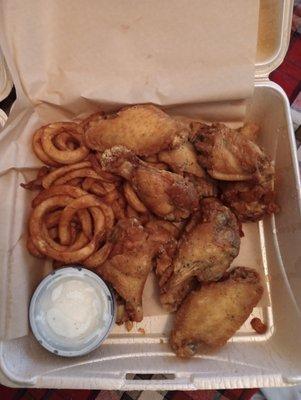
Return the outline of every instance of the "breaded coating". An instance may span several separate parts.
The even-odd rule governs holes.
[[[170,344],[172,348],[179,357],[188,358],[192,356],[199,351],[208,352],[223,346],[235,333],[247,319],[262,296],[263,290],[258,273],[253,269],[242,267],[237,267],[232,270],[226,278],[220,281],[202,285],[199,289],[191,292],[187,297],[177,312],[173,329],[170,338]]]

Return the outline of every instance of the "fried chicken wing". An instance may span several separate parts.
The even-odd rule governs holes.
[[[218,187],[217,182],[213,179],[212,179],[206,172],[204,177],[199,177],[191,174],[185,173],[184,175],[194,186],[198,194],[200,199],[208,197],[217,197],[218,193]]]
[[[201,178],[205,177],[205,172],[198,162],[197,158],[197,154],[192,144],[187,142],[174,149],[170,150],[161,151],[158,155],[159,161],[163,162],[169,165],[173,172],[180,173],[186,172]]]
[[[154,262],[156,274],[159,278],[159,285],[161,286],[168,280],[170,276],[169,272],[177,246],[177,240],[179,237],[181,230],[170,222],[156,219],[153,219],[147,223],[145,227],[147,231],[151,236],[151,240],[158,245]]]
[[[254,123],[248,122],[249,123],[245,123],[242,127],[238,129],[239,133],[243,135],[248,139],[256,143],[260,129],[258,125]]]
[[[157,107],[149,104],[144,105],[137,105],[124,108],[114,114],[108,115],[91,122],[84,134],[86,146],[93,150],[103,151],[116,145],[123,145],[130,149],[136,154],[142,156],[152,155],[162,150],[172,148],[187,140],[189,131],[183,123],[172,118]]]
[[[206,352],[214,350],[224,345],[235,333],[247,319],[262,296],[263,290],[258,273],[250,268],[238,267],[231,271],[227,277],[220,281],[202,285],[199,289],[191,292],[184,301],[176,314],[174,326],[170,338],[170,344],[172,348],[179,357],[186,358],[192,357],[197,352]]]
[[[192,288],[194,284],[194,276],[200,281],[209,281],[221,279],[221,277],[229,267],[234,258],[238,255],[240,244],[240,232],[239,225],[235,216],[228,208],[224,206],[217,200],[212,198],[201,200],[201,208],[200,212],[194,215],[178,243],[178,248],[172,264],[164,273],[170,276],[165,285],[161,287],[161,294],[160,298],[163,306],[170,311],[175,311],[181,303],[183,299]],[[161,281],[165,282],[164,275],[159,277]]]
[[[261,183],[271,179],[274,174],[274,168],[270,159],[260,148],[254,141],[248,139],[248,134],[229,128],[225,124],[215,123],[211,125],[202,124],[192,140],[196,148],[200,154],[198,159],[201,164],[213,178],[228,181],[239,181],[252,180]]]
[[[221,198],[224,203],[230,207],[240,221],[243,222],[253,221],[253,222],[261,220],[264,216],[279,212],[280,208],[275,201],[275,193],[272,187],[272,180],[261,185],[253,182],[245,181],[247,182],[223,182],[221,185],[221,189],[222,193]]]
[[[174,149],[170,150],[163,151],[158,154],[158,160],[166,164],[170,167],[173,172],[180,174],[187,178],[194,186],[200,198],[207,197],[215,197],[217,194],[217,186],[215,182],[211,179],[207,173],[200,165],[197,159],[197,154],[192,144],[187,142]]]
[[[154,258],[164,251],[164,245],[173,240],[177,232],[169,230],[159,222],[150,222],[145,229],[136,218],[129,218],[120,220],[114,227],[108,240],[112,245],[112,249],[108,258],[96,271],[100,276],[112,285],[118,296],[118,311],[119,309],[118,324],[127,321],[125,320],[141,321],[143,317],[142,302],[142,297],[143,291],[147,277],[152,268]],[[119,310],[123,310],[122,314]]]
[[[185,178],[177,174],[152,167],[140,159],[130,150],[122,146],[116,146],[102,153],[101,160],[102,166],[105,170],[121,176],[130,182],[137,196],[147,208],[155,214],[167,220],[180,220],[188,217],[194,211],[198,208],[198,195],[193,185]]]

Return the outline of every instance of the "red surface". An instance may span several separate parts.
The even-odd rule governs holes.
[[[285,91],[291,104],[301,90],[301,35],[297,33],[292,35],[288,51],[286,56],[283,62],[275,71],[270,74],[270,79],[274,81],[280,85]]]

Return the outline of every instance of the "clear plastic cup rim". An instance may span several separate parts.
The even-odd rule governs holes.
[[[109,334],[115,321],[116,313],[116,308],[115,299],[112,291],[108,285],[96,274],[80,265],[73,265],[71,266],[63,267],[54,271],[48,275],[40,282],[33,295],[30,302],[29,313],[29,321],[33,333],[38,342],[46,349],[50,352],[59,356],[68,357],[75,357],[85,355],[99,347]],[[110,314],[111,318],[104,335],[100,335],[88,346],[79,350],[61,350],[58,346],[54,346],[46,340],[38,328],[36,321],[36,307],[37,301],[42,294],[44,290],[52,281],[65,274],[69,274],[74,277],[82,277],[86,275],[94,280],[107,296],[110,306]]]

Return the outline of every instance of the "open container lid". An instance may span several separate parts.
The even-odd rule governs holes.
[[[291,29],[291,21],[293,10],[294,0],[260,0],[259,19],[258,34],[257,49],[255,69],[255,78],[261,78],[267,76],[281,64],[285,56],[289,44]],[[6,98],[11,90],[13,85],[10,74],[0,47],[0,101]]]
[[[293,0],[260,0],[259,19],[258,34],[257,49],[255,69],[255,79],[265,78],[283,62],[289,43],[291,30],[291,24],[294,2]]]
[[[291,21],[293,10],[294,0],[259,0],[259,16],[258,31],[257,50],[255,66],[255,79],[264,79],[281,64],[284,58],[289,44],[291,29]],[[6,98],[11,90],[13,83],[0,47],[0,101]]]
[[[86,99],[92,103],[113,104],[122,104],[152,102],[164,106],[175,104],[215,102],[243,99],[251,97],[254,79],[265,77],[282,61],[288,44],[290,20],[293,1],[271,0],[231,1],[226,8],[222,7],[223,2],[187,2],[184,6],[177,2],[151,7],[152,2],[141,2],[133,7],[116,1],[116,7],[100,2],[95,20],[88,15],[90,28],[96,34],[89,38],[89,30],[84,30],[79,16],[83,16],[80,2],[72,8],[72,18],[65,20],[67,3],[59,6],[54,1],[47,13],[34,6],[32,16],[26,14],[28,24],[24,25],[25,4],[20,3],[15,13],[9,3],[4,9],[6,43],[2,43],[16,86],[18,97],[23,92],[34,107],[46,104],[65,107],[71,105],[67,111],[75,112],[75,99]],[[255,61],[257,24],[257,4],[259,4],[259,37],[257,45],[257,56]],[[88,61],[91,52],[96,53],[92,63]],[[67,32],[72,32],[79,40],[73,40]],[[95,67],[98,74],[104,78],[101,82],[95,74]],[[54,86],[60,88],[59,94],[54,90]],[[43,27],[37,22],[44,19]],[[36,60],[35,64],[30,63],[32,59]],[[87,110],[78,107],[83,113]],[[153,28],[157,22],[158,29]],[[19,16],[22,10],[23,19]]]

